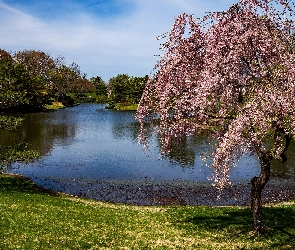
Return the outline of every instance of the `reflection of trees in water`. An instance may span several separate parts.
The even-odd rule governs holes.
[[[63,139],[75,136],[75,124],[71,124],[68,120],[66,115],[59,111],[59,114],[55,114],[52,118],[49,113],[38,113],[28,114],[24,115],[25,119],[22,125],[15,132],[7,131],[0,131],[0,145],[6,146],[10,145],[14,143],[23,142],[27,142],[30,148],[39,152],[43,155],[48,154],[52,149],[54,141],[58,140],[61,144],[66,141],[68,141]],[[61,122],[55,122],[57,118]]]
[[[271,176],[273,177],[285,179],[292,178],[294,181],[295,177],[295,143],[293,139],[288,149],[285,154],[286,154],[287,158],[287,162],[283,163],[277,160],[272,161],[271,164]]]
[[[209,154],[213,151],[212,142],[212,138],[209,131],[204,131],[197,135],[188,137],[184,137],[179,140],[174,140],[171,144],[170,152],[163,157],[167,159],[173,164],[178,164],[183,167],[193,167],[196,159],[196,155]],[[294,178],[295,174],[295,144],[293,140],[286,154],[288,159],[286,163],[282,163],[278,161],[273,161],[271,165],[272,177],[281,178],[285,179],[288,178]],[[124,139],[131,140],[136,143],[138,143],[138,139],[140,127],[137,122],[124,123],[126,124],[118,123],[114,123],[112,129],[113,134],[114,138],[119,139]],[[147,125],[146,129],[150,132],[148,133],[149,137],[148,140],[155,140],[160,154],[160,140],[157,138],[155,139],[155,134],[153,132],[154,127],[151,125]],[[257,157],[255,156],[248,156],[251,157]]]
[[[72,111],[66,109],[55,112],[27,114],[22,116],[26,119],[16,132],[6,131],[0,131],[0,146],[9,146],[15,143],[26,142],[29,144],[29,148],[37,151],[44,155],[49,153],[52,149],[54,142],[62,146],[66,146],[73,142],[70,140],[75,138],[78,120],[78,116],[81,116],[81,112],[86,113],[84,109]],[[211,152],[212,148],[209,143],[213,143],[209,132],[205,131],[195,136],[189,137],[184,137],[182,141],[174,142],[169,153],[164,157],[169,160],[172,164],[179,165],[186,168],[193,167],[196,161],[196,157],[198,157],[204,153]],[[139,124],[133,118],[133,113],[123,112],[108,112],[104,110],[102,118],[94,115],[95,119],[108,119],[108,126],[111,126],[113,137],[118,140],[130,140],[136,144],[138,143],[139,129]],[[272,173],[272,177],[283,178],[294,178],[295,174],[295,144],[293,140],[286,154],[288,161],[283,164],[278,161],[273,161],[271,169]],[[146,127],[149,131],[148,136],[150,141],[149,145],[154,145],[156,150],[160,153],[160,147],[159,140],[153,131],[154,127],[151,123]],[[88,114],[89,122],[93,121]],[[103,117],[107,114],[107,118]]]
[[[193,138],[184,136],[180,139],[180,138],[173,140],[170,146],[170,150],[164,157],[168,159],[173,164],[179,164],[184,167],[189,167],[189,166],[193,167],[195,162],[195,155],[196,147],[192,144]]]
[[[132,123],[127,123],[123,124],[119,123],[114,123],[112,127],[112,131],[114,138],[118,140],[122,139],[126,139],[131,140],[137,143],[138,141],[138,139],[140,127],[138,122],[130,122]]]
[[[197,135],[187,137],[187,136],[180,138],[175,139],[171,144],[170,152],[162,157],[169,160],[172,164],[176,164],[185,167],[194,167],[195,162],[196,154],[200,155],[209,151],[211,152],[212,150],[209,144],[210,140],[212,143],[211,137],[209,133],[205,131]],[[130,122],[132,123],[119,124],[113,124],[112,131],[114,138],[119,139],[124,139],[131,140],[136,143],[138,143],[138,139],[140,132],[140,126],[138,122]],[[148,137],[147,140],[155,140],[160,154],[160,141],[158,137],[156,137],[154,131],[153,133],[154,126],[150,124],[144,124],[146,125],[145,129],[149,132],[147,132]]]
[[[196,156],[200,156],[206,154],[212,153],[212,146],[210,146],[212,143],[212,137],[208,131],[202,131],[204,132],[191,136],[185,136],[178,138],[173,139],[171,144],[169,153],[164,156],[172,163],[179,164],[184,167],[194,167]]]

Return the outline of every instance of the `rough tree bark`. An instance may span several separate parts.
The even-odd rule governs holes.
[[[283,131],[279,129],[275,132],[274,141],[272,149],[266,152],[262,152],[260,148],[256,147],[257,154],[260,161],[261,169],[260,175],[257,178],[256,176],[251,179],[251,206],[252,214],[254,225],[254,231],[259,235],[263,234],[264,230],[265,230],[263,221],[262,210],[262,204],[261,195],[264,188],[270,178],[271,173],[270,172],[270,164],[272,160],[276,158],[282,162],[286,162],[287,160],[285,153],[289,146],[292,138],[289,134],[284,134],[284,145],[282,145],[280,153],[275,153],[278,146],[279,147],[277,139],[280,137],[280,133],[283,133]]]
[[[262,206],[261,195],[264,188],[270,178],[270,163],[272,159],[272,158],[269,154],[260,152],[259,156],[261,167],[261,171],[259,176],[257,178],[256,176],[251,179],[251,207],[254,224],[254,231],[259,235],[263,234],[264,228],[262,212]]]

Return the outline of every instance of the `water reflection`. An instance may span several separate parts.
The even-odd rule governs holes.
[[[181,165],[179,166],[185,167],[189,167],[193,168],[196,162],[196,156],[199,156],[205,153],[208,155],[213,151],[213,148],[210,146],[211,136],[209,132],[204,131],[204,132],[198,134],[190,137],[183,137],[179,140],[172,140],[170,152],[166,156],[172,164]]]
[[[295,180],[295,145],[294,140],[292,140],[290,145],[287,151],[286,150],[287,162],[285,163],[281,163],[280,161],[276,160],[272,161],[271,164],[271,176],[275,178],[286,179],[291,179]]]
[[[206,133],[202,133],[193,137],[185,138],[180,145],[173,147],[169,155],[159,161],[159,141],[154,134],[150,137],[149,151],[143,151],[142,146],[138,144],[139,126],[134,117],[134,112],[120,112],[105,109],[103,105],[93,104],[82,104],[75,107],[48,113],[25,114],[25,123],[15,132],[0,131],[0,137],[1,145],[9,144],[20,141],[29,142],[30,148],[40,151],[42,155],[41,159],[29,165],[15,164],[10,172],[24,174],[35,180],[50,178],[62,180],[71,178],[78,179],[107,180],[130,179],[170,180],[179,179],[203,182],[207,181],[212,172],[201,159],[202,154],[212,150],[209,145],[210,135]],[[249,180],[255,175],[259,174],[259,163],[256,156],[243,156],[237,167],[231,170],[231,180]],[[293,141],[287,153],[289,160],[285,165],[275,161],[272,165],[272,175],[279,178],[294,178],[295,150]]]
[[[120,116],[121,117],[125,120],[131,117],[132,119],[133,120],[128,123],[121,124],[123,123],[120,122],[114,122],[112,125],[112,131],[114,138],[119,139],[126,139],[134,141],[132,142],[136,142],[138,141],[139,131],[140,128],[139,123],[134,121],[134,112],[130,112],[126,111],[128,112],[119,112],[121,113]],[[117,112],[119,111],[115,111],[113,112]]]
[[[22,125],[18,128],[16,132],[10,131],[0,131],[0,145],[6,146],[10,145],[14,143],[22,142],[26,142],[29,144],[29,148],[38,151],[43,155],[49,154],[55,144],[58,143],[64,144],[64,147],[70,143],[69,139],[75,137],[75,123],[70,121],[70,118],[68,113],[58,111],[56,112],[42,113],[38,113],[19,115],[25,118],[25,119]]]
[[[210,140],[210,136],[209,132],[204,132],[192,137],[184,137],[180,140],[172,142],[171,150],[168,154],[163,157],[168,160],[169,160],[171,164],[178,165],[181,167],[189,167],[193,168],[195,164],[196,155],[200,155],[204,152],[211,152],[212,150],[209,144]],[[138,141],[140,127],[139,123],[135,121],[130,121],[132,122],[123,124],[114,122],[112,126],[112,130],[114,138],[119,139],[127,139],[137,143]],[[150,139],[151,142],[155,141],[158,143],[151,146],[157,148],[160,155],[160,142],[151,131],[149,134],[151,138]],[[119,116],[129,118],[134,116],[134,112],[124,112]],[[152,126],[150,126],[148,130],[152,131]]]

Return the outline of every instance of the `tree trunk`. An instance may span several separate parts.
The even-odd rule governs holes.
[[[260,157],[261,171],[259,177],[253,177],[251,180],[251,207],[254,224],[254,231],[259,235],[263,234],[264,228],[264,227],[262,215],[262,209],[261,194],[267,182],[269,181],[270,177],[270,160],[271,160],[268,154],[265,154],[261,153],[259,159]]]
[[[273,147],[267,152],[263,152],[259,146],[255,147],[256,148],[256,152],[260,161],[261,171],[259,177],[253,177],[251,180],[251,207],[254,224],[254,230],[259,236],[263,233],[265,228],[264,227],[262,215],[262,210],[261,195],[264,188],[270,178],[270,163],[272,159],[276,158],[282,162],[286,162],[287,158],[285,154],[290,144],[292,137],[284,132],[284,130],[280,128],[279,122],[275,131]],[[281,149],[279,154],[276,149],[282,146],[282,142],[285,145]],[[283,142],[281,136],[283,134],[285,139]]]

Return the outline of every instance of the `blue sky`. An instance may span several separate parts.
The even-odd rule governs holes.
[[[76,62],[89,78],[95,76],[100,76],[106,81],[118,74],[128,74],[132,76],[143,76],[150,73],[158,58],[153,55],[158,54],[161,41],[157,41],[155,37],[170,30],[176,16],[183,13],[193,14],[197,17],[203,16],[205,12],[225,10],[231,5],[237,2],[237,0],[79,0],[4,0],[0,0],[0,48],[12,52],[19,50],[32,49],[45,51],[55,58],[60,55],[65,57],[68,63]]]

